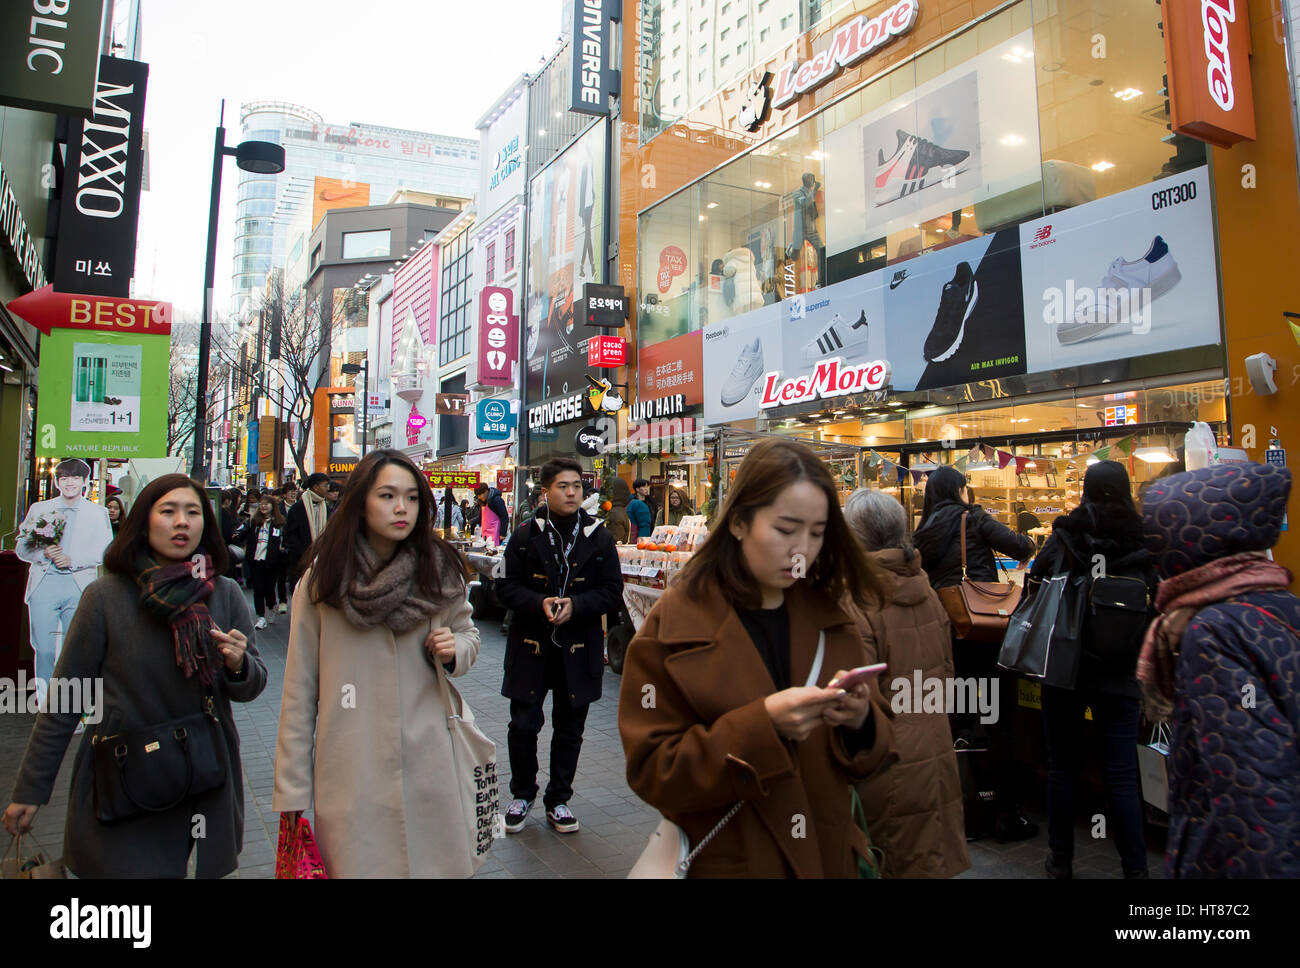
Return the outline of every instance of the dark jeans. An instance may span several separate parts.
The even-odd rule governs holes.
[[[1125,873],[1134,873],[1148,870],[1136,749],[1138,740],[1139,700],[1090,691],[1066,690],[1043,686],[1042,707],[1049,758],[1049,846],[1059,863],[1072,859],[1076,802],[1076,783],[1083,766],[1084,707],[1089,706],[1104,741],[1104,777],[1109,804],[1108,833],[1112,835]]]
[[[275,566],[251,560],[246,562],[249,580],[252,586],[254,595],[254,608],[258,617],[263,617],[267,608],[274,611],[277,603],[275,582],[276,574]]]
[[[550,777],[544,798],[546,810],[567,802],[571,797],[589,704],[573,706],[569,701],[562,654],[559,648],[549,646],[545,687],[535,702],[510,700],[511,719],[508,729],[508,745],[511,773],[510,790],[513,798],[533,801],[538,793],[537,775],[538,771],[537,738],[545,722],[543,708],[546,691],[552,694],[553,729],[550,756]]]
[[[288,592],[288,565],[283,560],[275,566],[275,583],[279,603],[287,604],[290,600]]]
[[[999,668],[996,662],[1001,643],[975,641],[953,638],[954,673],[957,678],[977,678],[985,682],[997,677],[998,684],[997,722],[987,724],[979,723],[979,713],[953,714],[950,718],[954,740],[964,733],[979,747],[982,740],[987,746],[993,785],[996,795],[996,812],[999,821],[1009,821],[1018,815],[1021,794],[1015,758],[1015,723],[1017,708],[1017,676]]]

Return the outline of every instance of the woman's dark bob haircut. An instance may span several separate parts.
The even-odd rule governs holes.
[[[152,508],[163,496],[176,489],[190,488],[198,498],[203,511],[203,530],[196,552],[208,555],[211,559],[214,575],[223,575],[228,568],[229,557],[216,516],[208,496],[196,481],[184,474],[169,474],[152,480],[136,498],[125,521],[104,555],[103,564],[107,571],[134,579],[137,575],[137,559],[143,554],[153,555],[148,539],[149,519]]]

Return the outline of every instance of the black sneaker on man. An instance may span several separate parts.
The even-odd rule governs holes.
[[[557,833],[566,834],[578,832],[579,826],[578,821],[566,804],[560,804],[555,807],[547,810],[547,820]]]
[[[527,816],[533,803],[522,799],[514,799],[511,804],[505,816],[505,829],[507,833],[517,833],[522,830],[525,825]]]

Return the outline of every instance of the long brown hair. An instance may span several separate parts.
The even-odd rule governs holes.
[[[846,524],[830,472],[810,449],[796,441],[770,437],[751,448],[739,468],[721,510],[712,522],[708,540],[689,560],[677,579],[692,598],[701,599],[716,587],[735,608],[757,608],[761,603],[761,595],[743,557],[740,541],[730,532],[733,521],[751,525],[757,510],[772,505],[787,487],[805,480],[821,489],[827,497],[828,513],[822,548],[808,570],[807,580],[838,603],[847,595],[860,604],[868,605],[883,598],[884,586],[876,565],[870,560]]]
[[[270,517],[273,526],[281,527],[285,526],[285,519],[281,510],[279,501],[271,490],[266,490],[261,496],[257,502],[252,505],[251,524],[259,529],[265,521],[259,505],[264,501],[271,504],[272,510]]]
[[[434,498],[428,480],[404,453],[390,448],[368,452],[351,473],[339,505],[321,534],[304,557],[312,569],[310,592],[312,601],[338,607],[355,571],[356,546],[365,533],[365,505],[379,471],[387,465],[397,465],[409,471],[416,481],[419,508],[410,533],[398,547],[413,546],[417,561],[413,593],[432,602],[444,603],[464,594],[464,565],[457,551],[433,533]]]
[[[170,491],[181,488],[191,488],[198,497],[203,512],[203,530],[196,552],[210,556],[214,574],[223,575],[227,570],[229,557],[216,516],[206,493],[196,481],[183,474],[168,474],[155,479],[144,488],[134,502],[128,515],[104,555],[103,564],[107,571],[134,579],[137,575],[136,560],[143,554],[153,554],[148,540],[149,518],[153,506]]]

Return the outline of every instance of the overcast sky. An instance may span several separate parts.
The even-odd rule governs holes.
[[[142,195],[135,280],[136,297],[170,300],[179,312],[201,309],[213,143],[222,98],[226,100],[227,145],[238,143],[240,102],[265,99],[290,101],[316,110],[327,123],[371,123],[464,137],[478,137],[473,124],[519,73],[535,71],[557,45],[563,0],[372,0],[143,0],[143,59],[150,64],[145,122],[150,136],[150,191]],[[234,160],[228,156],[224,168],[213,305],[223,313],[229,303],[236,174]]]

